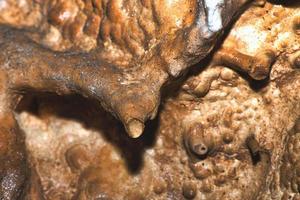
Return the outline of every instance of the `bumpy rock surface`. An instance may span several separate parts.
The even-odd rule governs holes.
[[[98,101],[104,109],[110,112],[123,123],[128,134],[133,138],[139,137],[144,129],[144,122],[150,119],[154,119],[158,111],[162,87],[176,77],[185,72],[188,67],[202,59],[211,51],[225,29],[246,7],[248,0],[236,0],[220,1],[213,3],[209,1],[186,0],[174,1],[165,0],[161,1],[133,1],[51,0],[44,1],[36,0],[0,0],[0,43],[1,47],[0,60],[0,85],[1,109],[0,119],[2,120],[0,132],[1,141],[0,152],[0,157],[4,164],[0,166],[0,199],[14,199],[23,194],[30,185],[26,184],[26,180],[36,172],[28,166],[25,150],[24,138],[13,113],[23,94],[41,91],[54,92],[61,95],[77,93]]]
[[[192,67],[186,75],[175,80],[161,89],[162,84],[157,82],[156,89],[162,90],[162,101],[157,118],[147,123],[144,134],[135,139],[129,137],[121,123],[100,107],[99,102],[71,94],[75,91],[89,97],[98,97],[95,81],[104,85],[99,91],[108,93],[97,98],[105,109],[117,114],[133,113],[138,107],[118,108],[116,101],[121,100],[119,105],[126,105],[131,92],[136,97],[131,101],[143,109],[149,105],[143,101],[148,94],[151,80],[159,81],[163,74],[159,67],[155,68],[157,63],[165,67],[167,76],[160,82],[169,81],[174,66],[165,61],[161,64],[157,57],[171,56],[184,55],[182,43],[190,38],[173,40],[169,33],[168,20],[182,19],[184,7],[178,8],[178,13],[172,9],[173,16],[165,12],[169,1],[141,1],[143,7],[129,3],[129,11],[116,14],[123,1],[112,1],[99,8],[92,7],[98,1],[86,1],[85,5],[77,1],[51,1],[44,3],[28,0],[18,4],[13,1],[0,1],[0,9],[9,6],[16,8],[4,10],[10,14],[0,14],[0,23],[28,30],[28,39],[24,39],[23,32],[2,27],[0,36],[1,48],[5,50],[0,56],[4,71],[2,90],[7,89],[18,92],[1,94],[1,100],[6,103],[0,108],[2,119],[0,135],[1,155],[5,155],[0,170],[8,175],[1,177],[1,193],[3,199],[14,199],[19,195],[26,199],[126,199],[130,200],[147,199],[209,199],[213,200],[268,199],[300,200],[300,3],[291,1],[287,3],[256,1],[245,11],[209,57]],[[120,36],[120,44],[114,38],[116,26],[131,29],[128,23],[135,23],[135,13],[144,20],[156,16],[161,16],[161,22],[168,22],[150,37],[156,40],[169,41],[169,45],[160,47],[157,53],[153,53],[152,69],[143,65],[139,71],[120,60],[130,61],[140,57],[132,49],[124,35]],[[140,87],[118,88],[118,80],[124,76],[114,74],[121,68],[131,69],[125,75],[145,76],[136,83]],[[90,34],[88,26],[97,26],[97,22],[101,24],[99,33]],[[54,53],[32,43],[32,39],[48,48],[66,53]],[[116,9],[112,18],[100,9],[104,8]],[[52,44],[48,39],[54,31],[58,40]],[[13,189],[21,187],[25,179],[26,185],[23,194]],[[34,88],[36,92],[27,93],[21,101],[19,94]],[[10,21],[2,17],[10,15],[23,16]],[[46,90],[70,95],[62,96],[41,92]],[[25,142],[28,155],[27,164],[22,146]],[[151,4],[150,13],[143,14],[144,7]],[[107,28],[107,39],[102,34],[103,26]],[[95,42],[96,34],[101,34],[101,42]],[[12,108],[17,111],[16,122],[11,112]],[[191,1],[182,2],[178,1],[179,5],[191,5]],[[69,13],[77,13],[69,20],[65,20]],[[117,97],[104,95],[120,91]],[[18,124],[24,132],[26,141],[19,130]],[[198,59],[183,60],[191,64]],[[117,116],[126,124],[125,116]],[[109,99],[115,107],[106,105]],[[201,54],[193,53],[189,58]],[[91,5],[93,12],[87,5]],[[111,56],[122,55],[117,58]]]
[[[160,91],[167,82],[183,73],[186,69],[206,56],[212,49],[224,30],[244,9],[250,0],[232,0],[212,2],[208,1],[186,0],[173,1],[165,0],[160,1],[150,0],[113,1],[81,0],[49,0],[45,1],[29,0],[3,0],[0,5],[1,42],[5,51],[2,55],[3,59],[2,64],[18,70],[8,72],[11,88],[18,90],[22,88],[53,91],[63,94],[71,92],[76,92],[99,100],[105,109],[109,111],[122,121],[128,133],[133,137],[139,137],[143,131],[144,122],[155,117],[160,101]],[[32,44],[33,41],[53,51],[47,50]],[[3,28],[4,26],[19,29],[19,31]],[[27,82],[20,74],[31,78]],[[268,73],[264,73],[261,77],[266,77]],[[22,69],[15,66],[23,65]],[[21,37],[25,34],[29,37]],[[10,41],[16,41],[13,45]],[[36,76],[37,72],[40,76]]]

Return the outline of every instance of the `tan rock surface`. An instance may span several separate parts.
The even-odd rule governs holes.
[[[216,51],[211,61],[203,62],[195,66],[185,80],[171,86],[167,89],[158,119],[147,125],[146,133],[139,138],[134,140],[127,137],[121,125],[106,113],[97,109],[96,105],[79,97],[34,96],[25,107],[35,108],[21,111],[17,118],[27,137],[26,143],[31,155],[32,162],[36,167],[46,199],[205,199],[299,199],[298,153],[300,141],[298,136],[300,111],[300,71],[297,63],[300,37],[295,29],[300,8],[268,4],[263,7],[253,7],[245,12],[230,32],[220,49]],[[249,77],[229,69],[238,66],[246,66],[245,59],[252,56],[260,62],[265,51],[272,55],[272,70],[269,80],[254,81]],[[238,52],[229,52],[229,58],[223,57],[229,49],[238,49]],[[235,61],[230,60],[231,55],[239,55]]]
[[[31,167],[31,177],[27,176],[27,194],[20,194],[24,199],[133,199],[210,199],[214,200],[235,199],[300,199],[300,182],[299,141],[300,125],[300,37],[299,33],[300,21],[300,6],[298,2],[292,2],[281,5],[270,2],[255,1],[241,16],[230,30],[226,38],[219,44],[208,58],[197,64],[185,75],[162,88],[162,105],[157,109],[158,100],[145,91],[160,91],[164,82],[172,80],[168,77],[172,72],[162,72],[156,64],[171,66],[166,62],[161,63],[157,57],[160,53],[152,55],[154,60],[147,60],[150,67],[143,67],[126,76],[144,77],[133,87],[119,87],[118,82],[123,76],[114,72],[129,65],[120,65],[116,68],[111,67],[111,63],[95,69],[90,66],[103,65],[98,58],[110,61],[112,57],[108,56],[104,41],[97,43],[103,47],[84,54],[58,53],[44,49],[21,36],[23,32],[2,28],[0,36],[1,48],[5,50],[0,56],[3,67],[7,72],[2,78],[6,84],[1,85],[3,91],[7,88],[23,92],[33,88],[38,92],[26,94],[19,104],[15,121],[7,114],[20,101],[20,97],[14,93],[2,93],[1,98],[6,104],[0,107],[1,114],[6,117],[1,128],[0,135],[4,151],[13,152],[4,154],[14,156],[16,164],[1,160],[9,164],[0,167],[4,172],[16,165],[23,169],[18,163],[26,164],[21,145],[15,145],[15,140],[23,142],[21,135],[7,136],[6,132],[17,133],[16,129],[9,128],[19,125],[26,137],[25,141],[28,152],[28,162]],[[51,46],[49,42],[43,43],[44,32],[33,26],[36,22],[8,21],[0,13],[0,23],[28,30],[29,38],[49,48],[61,51],[87,51],[81,46],[88,32],[80,33],[76,40],[66,37],[57,44],[61,49]],[[100,107],[99,100],[104,108],[114,113],[126,124],[126,114],[140,114],[155,108],[159,113],[157,118],[146,124],[144,134],[135,139],[129,137],[121,123]],[[167,24],[161,25],[159,33],[155,32],[152,37],[165,37],[172,25],[177,26],[175,19],[182,19],[185,13],[172,10],[172,15],[166,15],[167,1],[157,2],[163,13],[154,9],[161,20]],[[0,194],[6,199],[16,198],[14,191],[9,189],[12,183],[22,183],[26,178],[23,174],[10,173],[1,180]],[[20,8],[13,5],[14,1],[3,1],[9,3],[18,11],[6,10],[10,12],[31,13],[39,20],[52,16],[40,12],[39,1],[27,1],[27,9],[18,4]],[[183,53],[176,52],[187,39],[183,38],[161,48],[166,57]],[[69,12],[70,7],[75,6],[81,16],[92,12],[78,9],[80,0],[65,6],[66,1],[57,1],[55,12]],[[128,55],[136,59],[138,54],[132,53],[131,47],[128,43],[124,44],[113,41],[110,45],[119,50],[126,61],[131,60],[122,53],[129,51]],[[121,17],[115,16],[109,18],[109,31],[124,23],[130,29],[128,18],[119,13]],[[59,24],[50,20],[47,26],[57,28],[57,33],[62,34],[64,27],[71,27],[73,22]],[[94,101],[70,93],[74,91],[89,97],[105,94]],[[61,96],[40,92],[44,90],[71,95]],[[112,10],[120,2],[115,0],[116,5],[108,4]],[[142,13],[140,6],[131,12]],[[153,16],[145,11],[145,19]],[[93,87],[99,83],[101,92]],[[141,124],[137,123],[132,129],[138,129]],[[135,96],[129,104],[130,94]],[[149,1],[142,1],[147,8]],[[193,1],[186,1],[184,5],[188,5]],[[136,8],[134,2],[129,8]],[[190,64],[195,61],[184,60]],[[132,81],[136,78],[125,77]],[[121,92],[114,98],[115,92]],[[34,30],[32,36],[29,30]],[[100,12],[95,8],[93,12]]]

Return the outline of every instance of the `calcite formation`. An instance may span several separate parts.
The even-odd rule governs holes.
[[[25,79],[20,77],[17,69],[17,78],[11,78],[15,72],[9,72],[9,78],[19,83],[12,83],[16,89],[22,87],[52,91],[63,94],[72,92],[76,92],[99,100],[104,108],[112,113],[123,122],[128,133],[133,137],[139,137],[143,131],[144,122],[155,117],[159,105],[161,88],[169,81],[179,76],[189,67],[205,57],[212,49],[224,30],[245,7],[250,0],[234,0],[224,1],[219,0],[214,3],[207,0],[203,1],[189,0],[171,1],[167,0],[159,1],[83,1],[55,0],[43,1],[27,0],[23,1],[8,0],[1,1],[0,24],[19,29],[21,31],[3,30],[1,36],[6,49],[6,58],[13,54],[17,59],[10,59],[23,65],[24,77],[36,77],[28,81],[19,81]],[[31,42],[19,36],[24,34],[37,43],[53,51],[49,51],[37,46],[33,46]],[[267,76],[268,70],[261,70],[258,75],[254,72],[250,74],[259,79]],[[36,78],[38,68],[42,77]],[[34,68],[34,74],[30,74],[29,68]],[[16,40],[16,44],[9,44],[11,40]],[[46,56],[51,62],[41,58]],[[249,70],[258,71],[252,66]],[[32,56],[38,52],[39,56]],[[17,61],[20,57],[24,58]],[[17,65],[13,63],[9,65]]]
[[[1,88],[0,199],[126,199],[130,200],[147,199],[294,199],[300,199],[300,136],[300,2],[256,1],[237,0],[193,1],[182,0],[142,1],[21,0],[0,0],[0,38]]]

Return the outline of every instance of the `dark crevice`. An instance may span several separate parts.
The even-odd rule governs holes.
[[[150,148],[155,144],[156,138],[156,131],[159,124],[158,117],[154,120],[146,123],[147,128],[142,136],[136,139],[130,138],[126,133],[123,124],[116,119],[109,113],[103,110],[98,102],[86,99],[79,95],[59,96],[52,93],[37,93],[39,92],[26,95],[19,104],[16,110],[17,114],[23,111],[26,111],[38,117],[43,118],[46,111],[46,115],[52,115],[60,118],[72,120],[82,124],[85,128],[99,132],[106,141],[116,147],[117,150],[124,159],[129,172],[133,174],[139,173],[144,163],[144,154],[146,149]],[[51,108],[50,110],[42,111],[46,108]]]
[[[250,153],[253,165],[257,165],[261,160],[261,155],[260,153],[261,149],[258,142],[257,141],[254,136],[255,135],[253,135],[249,136],[246,140],[246,142],[245,142],[248,149]]]

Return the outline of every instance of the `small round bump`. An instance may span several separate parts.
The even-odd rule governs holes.
[[[209,163],[204,161],[202,161],[195,163],[191,163],[190,166],[193,172],[195,177],[198,179],[205,179],[211,175],[212,173],[212,167]]]
[[[189,182],[188,183],[184,183],[182,189],[183,196],[187,199],[194,199],[197,194],[197,189],[196,184]]]
[[[198,124],[193,125],[184,135],[184,143],[187,150],[187,151],[192,158],[195,157],[202,159],[205,159],[208,155],[213,149],[214,147],[214,143],[212,138],[204,136],[203,126],[202,125],[197,123]]]
[[[136,119],[133,119],[129,121],[126,125],[126,129],[128,133],[131,138],[136,138],[140,137],[144,130],[144,125],[141,121]]]
[[[81,170],[87,168],[91,160],[89,153],[86,146],[81,144],[78,144],[73,146],[66,151],[65,156],[67,162],[72,171]]]
[[[224,81],[229,81],[235,78],[236,78],[234,71],[230,70],[232,69],[225,68],[221,71],[220,76]]]
[[[232,133],[228,132],[224,133],[224,134],[222,138],[224,143],[226,144],[230,144],[233,140],[234,138]]]
[[[157,194],[163,194],[161,193],[165,192],[167,186],[165,181],[163,179],[159,178],[160,179],[156,179],[154,182],[154,184],[153,191]]]
[[[58,26],[60,26],[64,24],[69,21],[71,21],[74,16],[73,17],[72,9],[69,4],[68,6],[67,3],[58,3],[52,8],[51,8],[48,14],[48,21],[52,24]]]
[[[225,168],[223,164],[222,163],[218,163],[218,162],[214,164],[214,171],[216,171],[218,173],[224,173],[225,172]]]

